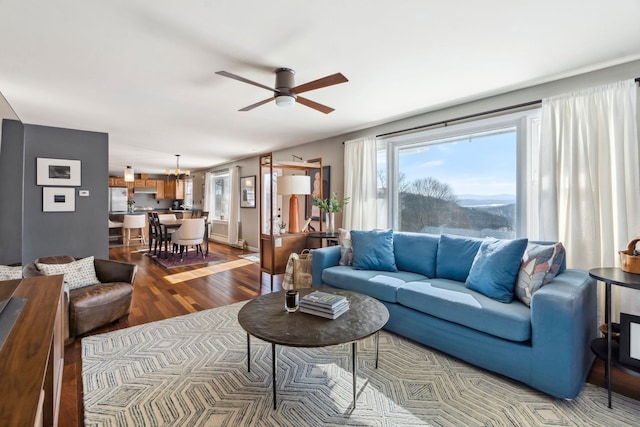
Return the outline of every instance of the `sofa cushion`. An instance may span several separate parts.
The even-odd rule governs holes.
[[[518,277],[515,289],[515,296],[529,307],[531,303],[531,298],[535,292],[539,290],[543,285],[548,284],[557,275],[565,257],[565,251],[562,243],[558,242],[557,243],[544,245],[545,244],[529,243],[526,250],[518,273]]]
[[[339,229],[338,239],[340,247],[340,256],[339,265],[344,265],[351,266],[353,261],[352,241],[350,231],[340,228]]]
[[[12,266],[0,265],[0,280],[14,280],[22,278],[22,266]]]
[[[474,260],[482,241],[481,239],[443,234],[439,239],[436,262],[436,277],[448,279],[463,282],[466,280]]]
[[[503,303],[510,303],[513,298],[515,284],[522,258],[528,243],[528,238],[511,240],[505,239],[497,239],[490,237],[483,241],[473,263],[465,284],[468,288],[474,290]]]
[[[418,273],[430,278],[436,277],[436,261],[439,239],[439,235],[403,232],[395,232],[393,237],[394,245],[395,262],[398,269],[404,271],[408,271]]]
[[[393,303],[397,302],[396,292],[398,287],[409,281],[424,280],[425,276],[416,273],[400,271],[394,272],[383,272],[372,270],[355,270],[354,268],[346,266],[335,266],[324,269],[322,273],[322,282],[327,285],[368,295],[380,300]]]
[[[393,239],[393,230],[389,229],[387,230],[372,230],[368,231],[354,230],[351,231],[351,237],[353,249],[353,267],[358,270],[373,270],[395,272],[397,269],[395,262]]]
[[[492,335],[509,340],[519,342],[528,341],[531,337],[531,311],[529,307],[516,300],[509,304],[504,304],[465,287],[463,283],[445,279],[432,279],[419,282],[410,282],[398,288],[397,295],[398,303],[418,311]]]
[[[79,260],[61,264],[51,264],[36,262],[36,266],[43,274],[48,275],[64,274],[64,282],[68,285],[71,290],[100,283],[96,275],[94,264],[94,257],[90,256]]]

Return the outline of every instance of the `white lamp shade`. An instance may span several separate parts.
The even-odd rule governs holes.
[[[310,177],[305,175],[285,175],[277,177],[277,194],[286,195],[311,194],[311,184]]]
[[[132,167],[131,166],[127,166],[124,171],[124,181],[127,182],[133,182],[134,180],[134,171]]]

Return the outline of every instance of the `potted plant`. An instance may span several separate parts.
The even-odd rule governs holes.
[[[133,199],[128,199],[127,202],[128,211],[129,213],[133,213],[134,212],[134,208],[135,200]]]
[[[286,233],[286,229],[287,223],[285,222],[280,222],[278,225],[280,232],[280,234],[284,234]]]
[[[336,191],[335,193],[334,191],[329,199],[322,199],[318,197],[313,198],[314,203],[323,211],[327,213],[328,218],[327,231],[329,233],[333,233],[335,230],[335,212],[342,212],[343,208],[349,201],[349,197],[338,200]]]

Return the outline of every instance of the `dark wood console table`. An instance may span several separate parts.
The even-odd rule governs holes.
[[[0,352],[0,426],[56,426],[58,422],[60,396],[62,380],[64,349],[64,339],[62,315],[63,303],[63,275],[56,275],[0,282],[0,289],[14,288],[13,297],[26,299],[25,304],[14,324]]]
[[[591,344],[591,349],[597,357],[605,361],[605,371],[608,393],[608,407],[612,408],[611,395],[611,368],[612,366],[634,375],[640,375],[640,369],[629,366],[624,364],[619,361],[619,344],[612,340],[612,329],[611,312],[612,308],[611,293],[611,285],[620,286],[633,289],[640,290],[640,275],[625,272],[618,268],[597,268],[589,270],[589,274],[592,278],[605,283],[605,322],[607,326],[607,338],[595,338]]]

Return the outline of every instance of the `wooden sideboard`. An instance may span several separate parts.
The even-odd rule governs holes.
[[[5,289],[14,287],[13,297],[27,299],[0,352],[0,426],[54,426],[58,425],[59,406],[62,381],[64,349],[63,316],[63,275],[57,275],[0,282],[0,287]]]

